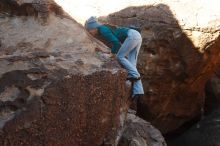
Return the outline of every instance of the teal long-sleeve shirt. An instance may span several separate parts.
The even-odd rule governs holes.
[[[99,33],[107,42],[112,44],[111,52],[114,54],[116,54],[120,48],[122,43],[123,43],[127,36],[127,35],[129,28],[123,27],[118,27],[114,29],[111,28],[107,26],[103,25],[102,25],[98,27],[98,31]]]

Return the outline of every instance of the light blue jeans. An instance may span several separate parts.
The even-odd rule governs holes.
[[[139,32],[135,30],[131,29],[128,31],[128,35],[126,39],[119,50],[117,54],[117,58],[119,62],[127,71],[128,73],[128,77],[136,78],[140,77],[140,75],[136,67],[137,63],[137,59],[142,42],[142,38]],[[144,94],[143,86],[141,80],[137,80],[139,81],[135,81],[133,85],[133,93],[132,97],[137,94]]]

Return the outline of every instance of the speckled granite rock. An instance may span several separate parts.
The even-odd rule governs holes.
[[[108,58],[104,59],[97,55],[95,48],[107,49],[107,48],[89,35],[76,21],[71,18],[58,6],[53,1],[47,0],[1,0],[0,3],[0,126],[1,130],[0,135],[0,145],[9,146],[92,146],[100,146],[108,135],[116,133],[120,123],[119,119],[120,111],[125,108],[128,95],[125,85],[126,72],[120,68],[117,62]]]

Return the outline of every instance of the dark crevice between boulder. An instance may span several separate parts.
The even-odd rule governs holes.
[[[195,124],[189,129],[177,138],[167,141],[169,146],[196,146],[218,146],[219,144],[220,121],[220,110],[219,108],[215,110],[210,114],[196,124]]]

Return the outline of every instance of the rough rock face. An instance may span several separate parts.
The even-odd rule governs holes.
[[[219,106],[220,108],[220,70],[218,67],[218,69],[209,81],[207,82],[206,87],[206,97],[205,108],[205,112],[208,113],[212,112],[213,110],[218,108]]]
[[[164,139],[159,130],[155,129],[151,124],[141,119],[133,114],[129,113],[127,116],[127,119],[125,125],[122,130],[123,132],[119,141],[118,146],[166,146],[166,143]]]
[[[217,109],[210,115],[206,117],[195,125],[190,129],[178,138],[174,140],[170,141],[169,141],[168,145],[171,146],[196,146],[218,146],[220,145],[220,141],[219,137],[220,133],[220,109]]]
[[[126,73],[117,64],[117,62],[101,58],[95,53],[95,48],[105,49],[105,47],[89,36],[83,28],[63,12],[61,8],[52,1],[46,0],[1,0],[0,3],[0,130],[0,146],[11,146],[98,146],[102,144],[105,138],[116,133],[119,124],[120,110],[126,108],[124,103],[127,99],[125,83]]]
[[[141,109],[139,112],[141,116],[150,121],[159,129],[166,133],[175,129],[182,125],[183,123],[192,119],[199,115],[204,104],[204,87],[207,80],[209,79],[216,69],[220,61],[220,36],[220,13],[213,14],[214,8],[213,9],[214,4],[210,6],[200,1],[175,1],[171,0],[165,1],[162,0],[161,3],[146,3],[146,6],[134,7],[129,7],[113,14],[109,15],[105,21],[122,26],[133,26],[140,27],[143,38],[142,48],[139,56],[138,65],[139,70],[143,77],[143,81],[145,92],[145,97],[141,99]]]

